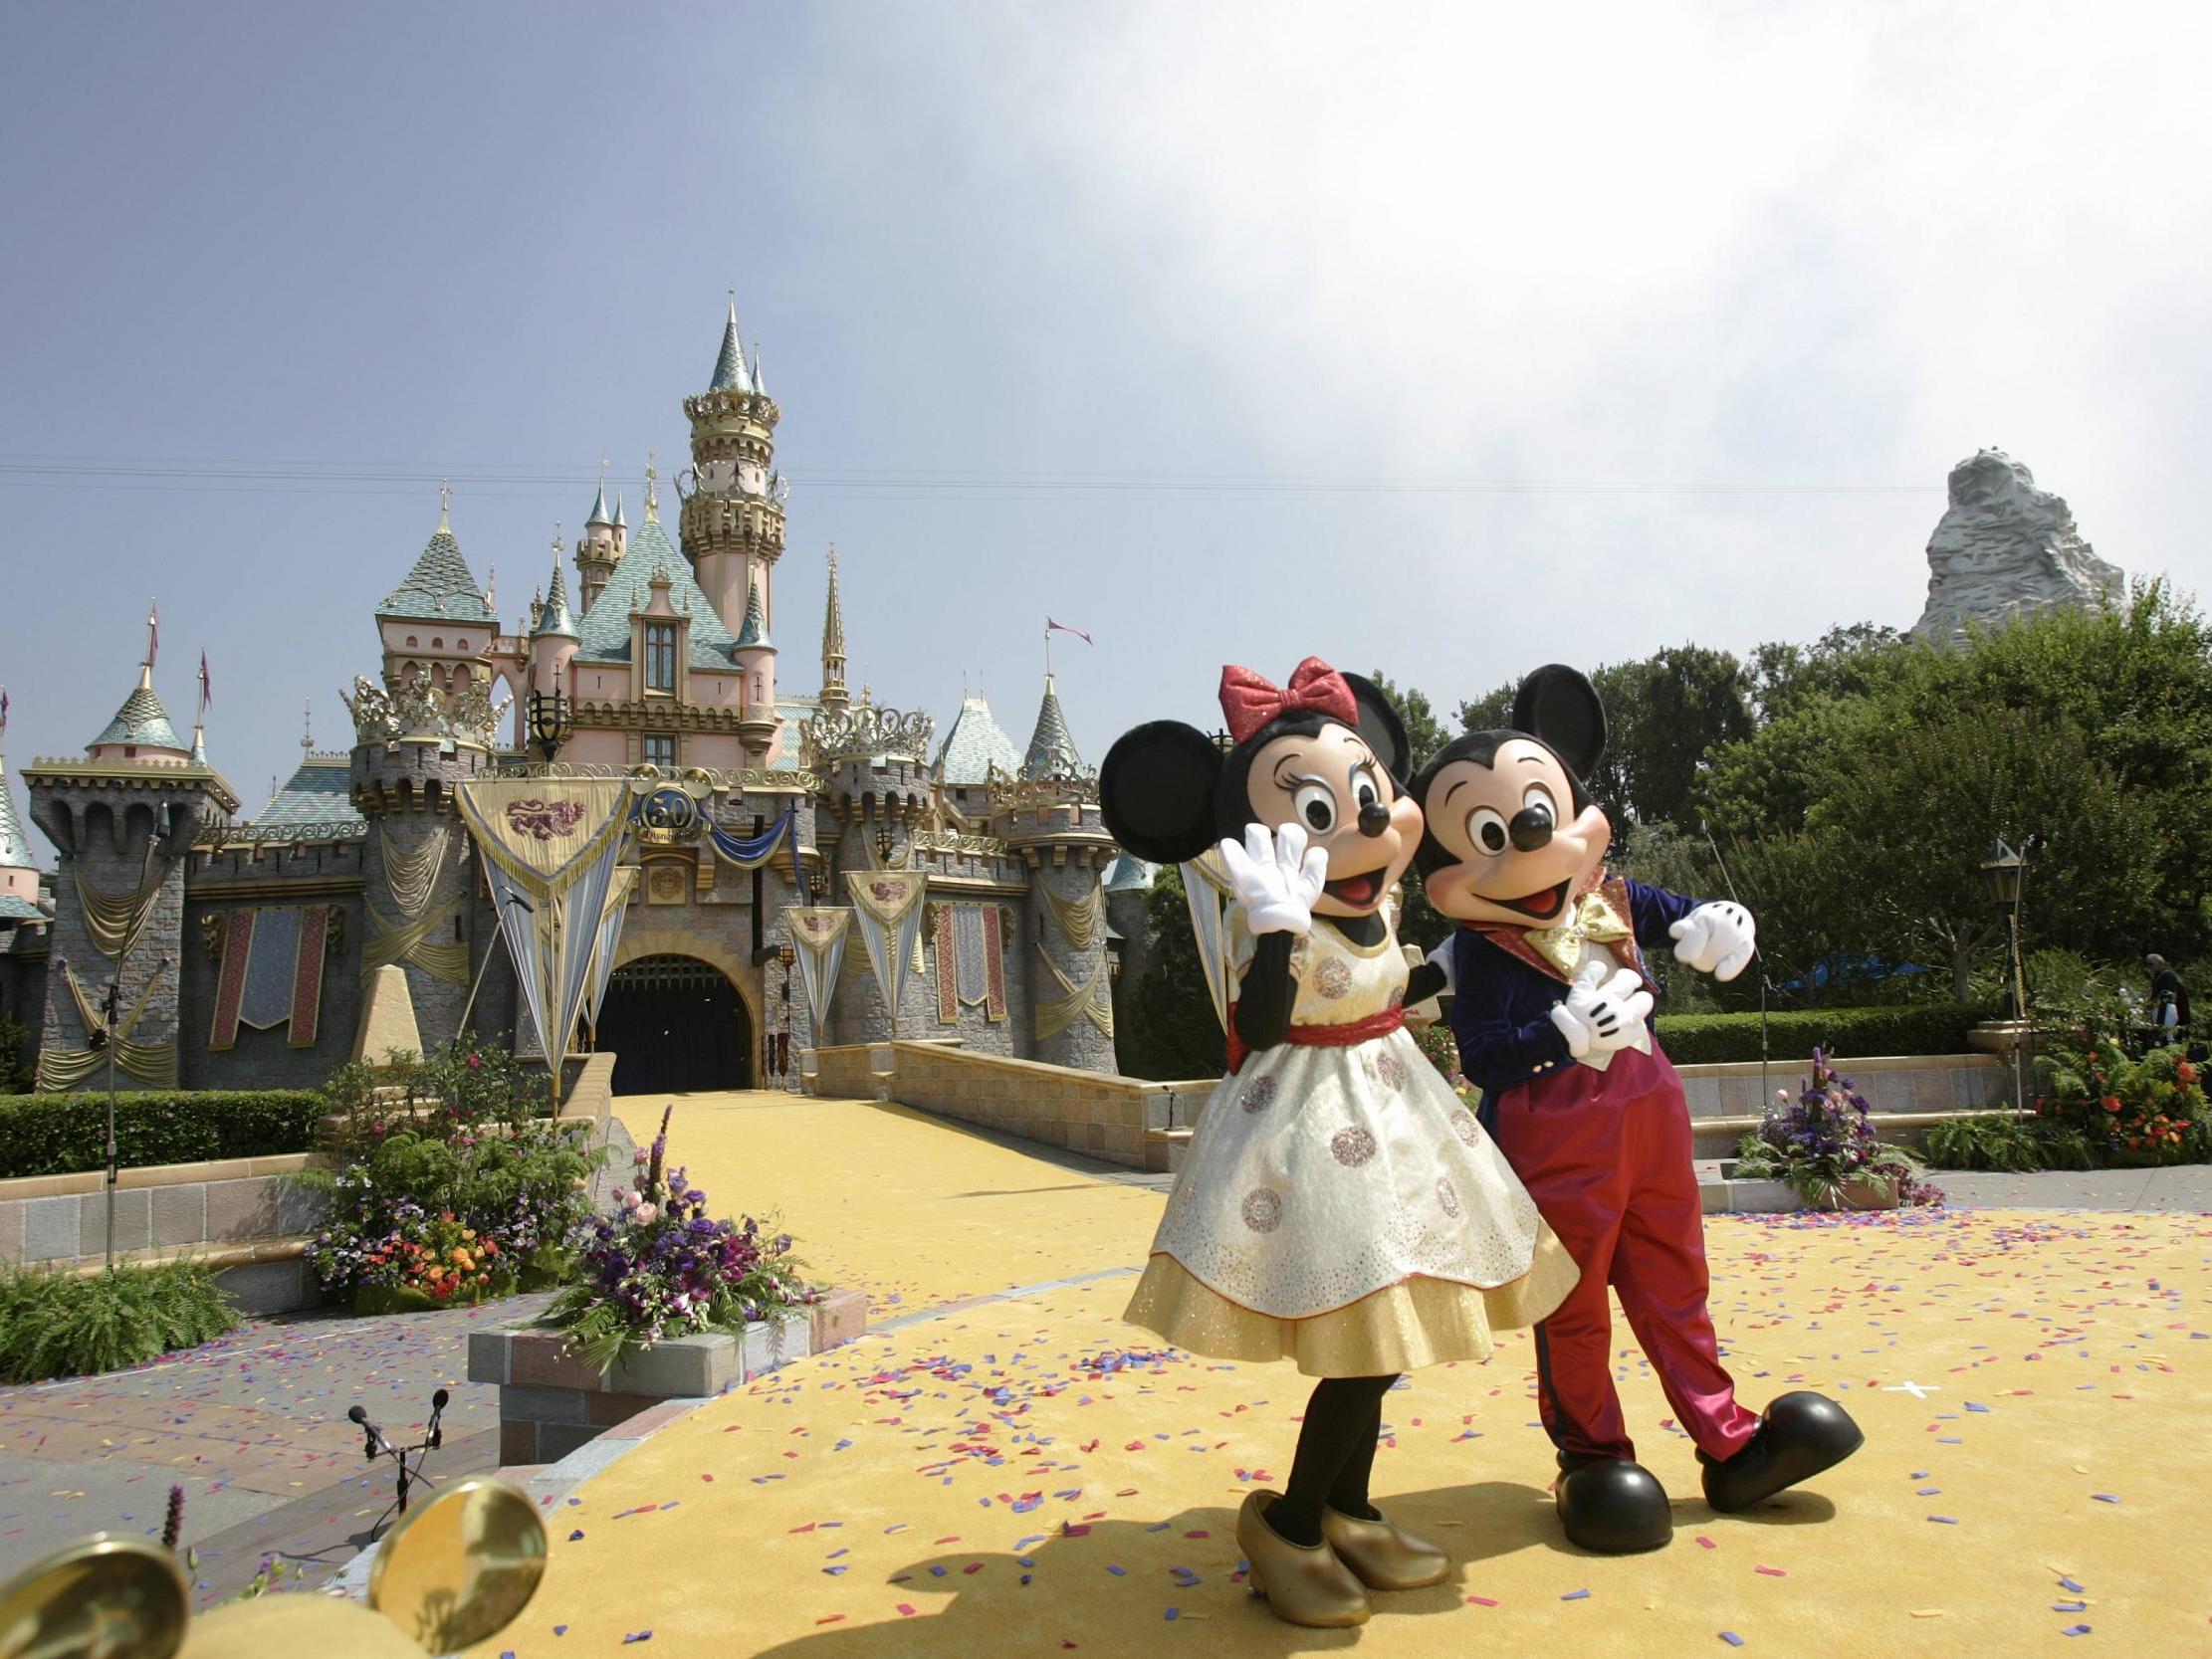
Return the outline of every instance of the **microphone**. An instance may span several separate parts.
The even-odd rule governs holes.
[[[347,1411],[347,1418],[362,1429],[364,1434],[364,1458],[371,1461],[383,1450],[388,1450],[379,1428],[370,1421],[363,1406],[356,1404]]]
[[[450,1400],[449,1390],[441,1386],[434,1391],[431,1402],[433,1407],[427,1430],[427,1446],[433,1450],[442,1447],[442,1431],[440,1420],[442,1412]]]

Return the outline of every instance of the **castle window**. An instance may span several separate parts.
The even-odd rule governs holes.
[[[647,764],[672,769],[676,763],[676,737],[672,734],[646,734],[643,739],[643,759]]]
[[[433,649],[444,649],[444,642],[442,637],[433,637],[431,644]]]
[[[417,637],[411,635],[406,637],[405,644],[409,648],[415,648],[418,643]]]
[[[645,628],[646,688],[650,691],[672,692],[675,688],[675,661],[676,627],[669,624],[647,624]]]
[[[456,649],[464,651],[468,649],[468,640],[464,637],[457,640],[456,645]]]

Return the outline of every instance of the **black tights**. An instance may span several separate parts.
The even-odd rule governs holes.
[[[1320,1542],[1320,1517],[1324,1505],[1352,1518],[1373,1519],[1368,1500],[1368,1485],[1379,1437],[1383,1396],[1397,1380],[1397,1376],[1329,1377],[1318,1382],[1307,1407],[1292,1468],[1283,1496],[1266,1511],[1267,1526],[1291,1544],[1310,1546]]]

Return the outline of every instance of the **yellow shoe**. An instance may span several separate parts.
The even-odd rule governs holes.
[[[1353,1518],[1324,1506],[1321,1523],[1324,1541],[1369,1589],[1400,1590],[1429,1586],[1442,1581],[1450,1572],[1450,1560],[1440,1549],[1398,1528],[1378,1512],[1379,1520],[1369,1521]]]
[[[1327,1542],[1304,1548],[1284,1540],[1267,1525],[1263,1514],[1281,1495],[1265,1490],[1249,1494],[1236,1521],[1236,1540],[1247,1561],[1249,1585],[1268,1600],[1271,1611],[1289,1623],[1319,1628],[1356,1626],[1367,1621],[1372,1609],[1359,1578],[1340,1561]]]

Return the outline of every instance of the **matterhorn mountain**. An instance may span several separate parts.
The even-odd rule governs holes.
[[[1948,478],[1948,507],[1926,545],[1929,578],[1926,608],[1912,631],[1915,637],[1936,644],[1963,644],[1968,622],[1987,628],[2058,606],[2090,607],[2123,587],[2124,572],[2100,558],[2080,534],[2065,499],[2038,488],[2028,467],[1997,450],[1986,449],[1954,467]]]

